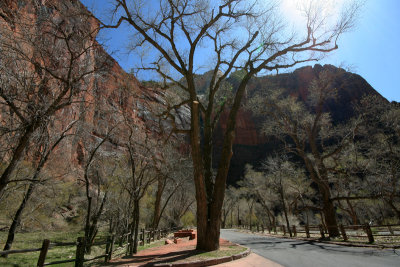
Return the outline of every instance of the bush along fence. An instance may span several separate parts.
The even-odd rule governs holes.
[[[378,243],[383,245],[390,244],[396,244],[400,245],[400,225],[395,224],[381,225],[375,225],[365,224],[363,225],[339,225],[340,237],[338,237],[344,241],[355,242]],[[291,225],[290,230],[284,225],[273,227],[268,226],[265,230],[264,225],[256,225],[251,227],[247,226],[239,226],[238,229],[248,229],[254,232],[264,232],[268,231],[269,234],[297,237],[316,238],[325,239],[329,236],[327,228],[325,225],[319,224],[321,225],[307,225],[299,226]],[[376,242],[378,238],[378,242]]]
[[[117,237],[113,235],[108,236],[105,240],[98,240],[93,243],[91,247],[105,245],[105,250],[104,254],[93,257],[89,259],[85,258],[85,253],[86,243],[84,237],[78,237],[76,242],[72,242],[64,243],[51,241],[47,239],[44,239],[41,248],[37,248],[16,250],[0,251],[0,256],[6,257],[11,254],[35,252],[40,251],[40,254],[37,263],[38,267],[46,266],[65,263],[74,262],[76,267],[82,267],[85,262],[93,261],[97,259],[104,258],[104,262],[108,262],[112,259],[112,255],[114,251],[115,243],[117,240],[119,247],[127,246],[127,253],[129,250],[130,243],[128,243],[129,237],[132,233],[127,233]],[[166,237],[170,233],[180,228],[167,228],[169,229],[147,230],[142,229],[139,234],[139,244],[137,245],[143,246],[147,243]],[[76,246],[75,258],[73,259],[62,260],[50,262],[45,262],[47,254],[52,248],[59,247],[70,247],[72,246]]]

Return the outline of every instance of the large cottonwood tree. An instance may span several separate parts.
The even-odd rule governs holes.
[[[156,71],[165,82],[181,89],[182,102],[172,106],[171,110],[185,104],[190,106],[191,113],[190,143],[193,163],[197,205],[197,230],[198,234],[197,249],[209,251],[219,249],[219,241],[222,207],[235,134],[236,119],[246,87],[250,79],[258,74],[288,68],[300,63],[319,59],[323,54],[338,49],[337,41],[340,35],[352,27],[358,6],[354,4],[348,6],[334,22],[328,25],[329,20],[317,5],[322,4],[312,1],[303,9],[305,17],[304,31],[291,34],[282,21],[276,1],[257,1],[235,0],[214,1],[200,0],[193,1],[185,0],[140,1],[114,0],[113,21],[103,26],[116,29],[123,23],[128,25],[134,34],[132,48],[147,52],[150,59],[144,60],[143,69]],[[213,133],[220,115],[225,109],[228,113],[222,149],[218,163],[217,171],[212,170]],[[211,78],[205,93],[200,92],[196,85],[195,79],[202,64],[207,64],[206,68],[211,71]],[[235,70],[242,70],[237,85],[231,91],[231,97],[221,97],[221,91],[225,90],[224,81]]]

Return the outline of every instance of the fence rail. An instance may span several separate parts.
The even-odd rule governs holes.
[[[363,224],[361,225],[339,225],[340,238],[344,241],[352,241],[348,239],[351,238],[363,239],[371,243],[375,243],[375,237],[385,238],[391,238],[390,242],[384,242],[380,241],[381,244],[389,244],[396,243],[400,244],[400,238],[395,238],[400,236],[400,225],[396,224],[378,225]],[[308,238],[320,238],[325,239],[329,234],[328,227],[321,224],[317,225],[291,226],[290,230],[284,225],[274,226],[276,227],[267,226],[265,230],[265,226],[261,224],[261,230],[264,233],[266,229],[270,233],[278,234],[278,229],[280,230],[279,233],[285,236],[290,235],[295,237],[299,234],[304,234]],[[258,233],[260,230],[260,226],[258,225],[252,227],[242,226],[237,227],[240,228],[244,228],[252,230],[256,227]]]
[[[47,239],[44,239],[41,248],[0,251],[0,256],[6,257],[11,254],[35,252],[40,251],[40,254],[37,262],[37,266],[40,267],[64,263],[75,262],[75,267],[82,267],[84,262],[92,261],[97,259],[104,258],[105,263],[111,260],[114,249],[114,244],[116,239],[116,235],[109,235],[105,241],[98,240],[91,245],[94,246],[106,245],[105,253],[89,259],[85,259],[85,249],[86,245],[84,237],[78,237],[76,242],[63,242],[51,241]],[[139,245],[143,246],[147,243],[151,243],[153,241],[158,240],[166,236],[173,231],[180,229],[181,228],[170,228],[166,229],[147,230],[141,229],[139,236]],[[76,250],[75,259],[62,260],[49,262],[45,262],[48,251],[57,247],[67,247],[76,246]],[[126,243],[128,251],[130,245],[129,240],[131,233],[126,233],[118,236],[119,246],[123,247]]]

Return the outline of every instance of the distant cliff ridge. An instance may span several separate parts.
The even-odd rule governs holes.
[[[324,107],[327,112],[330,112],[334,124],[345,122],[355,115],[354,105],[365,95],[380,95],[369,83],[359,75],[345,71],[332,65],[326,65],[322,66],[317,63],[314,67],[308,66],[297,69],[291,73],[287,73],[275,75],[254,78],[249,82],[245,98],[241,101],[245,105],[240,110],[237,119],[237,124],[233,149],[234,154],[231,161],[231,165],[228,178],[228,183],[233,184],[243,175],[245,164],[257,165],[279,146],[274,139],[268,137],[261,133],[261,126],[265,118],[254,115],[251,111],[246,109],[245,104],[250,98],[266,91],[280,88],[284,89],[284,94],[296,96],[306,103],[310,84],[318,75],[322,71],[328,71],[335,74],[334,84],[338,90],[336,99],[328,101]],[[223,133],[226,126],[227,112],[224,112],[221,116],[218,128],[215,133],[216,140],[215,144],[214,165],[218,164],[218,157],[222,143]]]

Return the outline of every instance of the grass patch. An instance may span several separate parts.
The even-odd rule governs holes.
[[[236,245],[233,245],[229,246],[221,246],[219,250],[212,251],[208,252],[201,252],[195,255],[188,257],[183,260],[180,260],[173,263],[188,262],[193,262],[203,260],[207,260],[231,256],[238,254],[247,250],[247,248],[242,246]]]
[[[145,246],[138,246],[138,252],[146,249],[158,247],[166,245],[165,244],[165,240],[158,240],[154,242],[149,244],[145,244]]]
[[[121,247],[120,248],[116,242],[114,245],[114,247],[112,256],[113,260],[115,258],[120,258],[126,255],[126,252],[127,246],[125,245]],[[139,252],[146,249],[164,246],[164,244],[165,240],[163,239],[159,240],[156,240],[156,241],[149,244],[145,244],[145,246],[138,246],[138,252]]]
[[[48,239],[54,242],[75,242],[78,236],[83,236],[83,231],[72,231],[66,232],[41,232],[19,233],[16,234],[14,244],[13,242],[12,250],[35,248],[40,248],[42,245],[43,239]],[[40,252],[27,252],[29,253],[13,254],[9,255],[8,258],[0,257],[0,266],[9,267],[15,267],[36,266]],[[50,262],[71,259],[75,259],[76,246],[69,246],[67,247],[58,247],[50,248],[47,254],[46,262]],[[93,247],[91,254],[85,257],[89,258],[105,253],[105,245]],[[0,232],[0,242],[1,250],[4,246],[4,244],[7,237],[7,232]],[[51,266],[65,267],[74,266],[74,262],[62,264],[53,265]],[[97,238],[104,238],[101,235]]]

